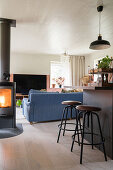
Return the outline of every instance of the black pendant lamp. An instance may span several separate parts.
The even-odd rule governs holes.
[[[101,3],[98,7],[97,5],[97,10],[99,13],[99,35],[97,40],[92,42],[93,43],[91,43],[89,48],[93,50],[101,50],[106,49],[111,47],[109,46],[111,46],[109,41],[105,40],[103,40],[101,35],[100,32],[101,17],[101,13],[103,10],[103,3]]]

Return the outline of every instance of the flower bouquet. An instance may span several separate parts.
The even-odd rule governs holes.
[[[60,89],[64,83],[65,78],[63,77],[58,77],[56,80],[56,82],[59,86]]]

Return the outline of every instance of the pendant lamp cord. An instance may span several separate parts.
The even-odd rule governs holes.
[[[99,34],[100,36],[101,24],[101,12],[99,12]]]

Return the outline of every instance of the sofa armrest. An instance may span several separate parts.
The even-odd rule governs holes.
[[[32,103],[28,101],[28,98],[24,98],[22,102],[23,104],[23,114],[28,121],[31,122],[33,121],[33,108]]]
[[[28,98],[23,98],[22,103],[22,107],[23,115],[25,115],[25,108],[26,104],[28,107],[30,104],[30,102],[28,102]]]
[[[25,98],[24,103],[25,104],[28,106],[30,106],[30,103],[27,98]],[[27,99],[27,100],[26,101],[26,99]]]
[[[22,102],[24,102],[28,101],[28,98],[23,98]]]

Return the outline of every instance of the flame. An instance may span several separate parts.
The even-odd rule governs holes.
[[[0,96],[0,106],[2,106],[3,107],[5,103],[5,97],[4,96]]]
[[[11,89],[0,89],[0,108],[4,107],[3,108],[11,107]]]

